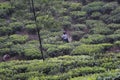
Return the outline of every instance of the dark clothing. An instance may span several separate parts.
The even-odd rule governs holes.
[[[63,39],[64,42],[69,42],[68,39]]]

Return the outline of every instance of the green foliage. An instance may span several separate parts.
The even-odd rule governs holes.
[[[96,34],[108,35],[113,33],[113,31],[109,28],[105,26],[101,26],[99,27],[100,26],[93,28],[89,31],[91,32],[89,33]]]
[[[11,56],[10,60],[18,58],[26,59],[20,61],[16,60],[7,62],[1,62],[0,65],[0,79],[3,80],[60,80],[69,80],[73,77],[73,80],[110,80],[119,79],[119,75],[120,53],[118,52],[117,54],[110,51],[117,52],[120,46],[120,39],[119,32],[120,34],[119,25],[120,20],[119,18],[120,8],[117,0],[34,0],[37,20],[42,40],[44,56],[46,58],[43,62],[41,53],[39,49],[39,44],[38,40],[34,40],[28,39],[28,35],[19,35],[14,33],[20,32],[20,34],[25,32],[32,33],[36,33],[36,28],[33,17],[32,9],[28,0],[11,0],[11,4],[7,1],[2,0],[0,4],[0,17],[3,19],[0,19],[0,62],[3,56],[7,53]],[[73,41],[69,43],[65,43],[61,40],[62,30],[69,30],[72,37]],[[36,37],[36,34],[32,35],[30,33],[30,37]],[[41,59],[39,60],[32,60],[34,59]],[[11,36],[6,36],[9,34]]]
[[[115,42],[114,43],[115,46],[120,47],[120,41],[117,41]]]
[[[10,49],[8,48],[0,48],[0,55],[2,56],[10,52]]]
[[[112,34],[110,35],[109,35],[106,37],[107,41],[112,43],[118,40],[120,40],[120,35],[118,34]]]
[[[102,18],[100,19],[102,19],[107,23],[119,23],[120,20],[118,16],[120,15],[119,13],[115,14],[107,15],[102,16]]]
[[[119,23],[120,22],[120,18],[117,16],[120,16],[120,13],[113,15],[111,15],[107,20],[108,23],[113,23],[111,22],[115,23]]]
[[[0,3],[0,17],[3,18],[8,16],[12,10],[11,6],[10,6],[9,2],[3,2],[5,3]]]
[[[66,16],[69,14],[68,9],[64,8],[62,8],[57,12],[61,15]]]
[[[68,73],[72,75],[72,77],[83,76],[89,74],[97,73],[104,72],[105,72],[105,69],[100,67],[84,67],[80,68],[74,69],[68,72]],[[73,74],[74,73],[76,74]]]
[[[69,16],[61,16],[63,17],[59,17],[59,20],[63,22],[66,21],[71,21],[71,17]]]
[[[100,20],[104,21],[105,23],[109,23],[108,20],[108,18],[111,16],[107,14],[103,14],[105,15],[100,16]]]
[[[17,45],[12,45],[11,48],[11,55],[14,55],[12,56],[16,55],[23,56],[24,50],[23,46],[19,44],[15,44]]]
[[[63,5],[64,8],[68,8],[70,11],[74,11],[81,10],[82,5],[79,3],[68,2],[64,2]]]
[[[93,74],[79,77],[72,78],[71,80],[112,80],[120,78],[119,77],[119,70],[112,70],[114,71],[109,71],[99,74]]]
[[[71,29],[71,22],[69,21],[66,21],[62,22],[62,25],[64,30],[68,30]]]
[[[92,12],[96,11],[101,12],[102,9],[105,3],[100,1],[96,2],[97,1],[90,3],[87,5],[82,7],[82,10],[88,12],[90,14]]]
[[[27,44],[29,45],[26,44],[22,47],[24,48],[23,51],[24,51],[23,54],[24,55],[26,59],[34,59],[41,58],[41,54],[39,48],[36,46],[32,44]]]
[[[72,10],[71,15],[74,19],[86,16],[86,12],[82,11],[73,11]]]
[[[113,79],[113,80],[116,80],[119,79],[119,72],[117,72],[117,69],[116,72],[115,71],[112,71],[108,73],[104,73],[100,75],[97,77],[97,80],[103,80],[104,79],[104,80],[112,80]],[[120,71],[118,70],[118,71]]]
[[[87,55],[95,53],[101,53],[102,51],[102,47],[98,45],[81,45],[77,47],[71,52],[73,55]]]
[[[23,27],[23,23],[19,22],[13,22],[15,23],[11,23],[9,24],[11,28],[12,28],[14,32],[18,31],[22,31],[21,30]]]
[[[26,0],[14,0],[16,1],[12,0],[11,1],[13,7],[14,5],[16,11],[17,10],[23,10],[21,9],[25,10],[27,7]],[[24,3],[24,4],[23,5],[23,3]]]
[[[52,48],[52,46],[49,48],[48,48],[47,52],[50,57],[56,57],[57,56],[70,54],[70,53],[72,49],[72,47],[67,45],[62,45],[60,46],[56,47],[58,46],[54,47],[54,45]]]
[[[97,53],[101,53],[105,52],[106,48],[109,48],[113,45],[109,44],[100,44],[88,45],[82,44],[84,45],[81,45],[77,47],[74,49],[73,50],[71,53],[74,55],[92,55]]]
[[[86,24],[88,27],[88,28],[101,27],[105,26],[105,22],[104,24],[103,21],[99,20],[86,20]]]
[[[80,37],[81,39],[84,34],[84,32],[80,31],[75,31],[71,33],[71,36],[73,40],[78,41],[80,40]]]
[[[10,27],[2,26],[4,27],[0,27],[0,34],[1,36],[4,35],[12,34],[13,33],[13,29]]]
[[[106,4],[102,7],[104,8],[102,9],[103,13],[108,13],[108,14],[113,10],[118,7],[118,3],[116,2],[111,2]]]
[[[12,42],[6,41],[2,42],[0,42],[0,48],[6,48],[7,46],[7,48],[11,46],[12,44]]]
[[[7,40],[7,36],[2,36],[1,38],[0,36],[0,41],[1,43],[6,41]]]
[[[53,16],[47,15],[43,15],[45,16],[38,16],[37,19],[40,27],[44,29],[48,29],[52,31],[56,31],[59,30],[60,26],[60,23],[56,20],[55,20]]]
[[[103,43],[106,41],[106,37],[104,35],[96,34],[92,34],[94,35],[83,36],[85,37],[80,40],[82,43],[90,44],[94,44]]]
[[[74,24],[76,25],[72,25],[72,26],[75,31],[79,31],[84,30],[88,27],[84,24]]]
[[[107,26],[108,27],[113,30],[115,31],[116,30],[120,29],[120,24],[119,24],[112,23]]]
[[[112,11],[111,14],[114,15],[120,13],[120,7],[118,7]]]
[[[115,69],[119,66],[117,64],[120,62],[114,62],[114,65],[113,62],[106,62],[108,63],[102,63],[104,64],[100,65],[108,70]]]
[[[93,12],[91,16],[91,18],[96,19],[98,20],[99,18],[102,14],[99,12]]]
[[[114,34],[119,34],[120,33],[120,29],[119,29],[115,31]]]
[[[36,25],[34,24],[27,24],[29,25],[25,25],[27,26],[25,27],[28,32],[31,33],[36,33]]]
[[[15,35],[10,35],[10,38],[13,43],[17,44],[18,43],[22,44],[26,42],[28,40],[28,36],[26,35],[22,36],[24,35],[13,34]]]
[[[77,22],[81,22],[85,20],[86,18],[87,13],[84,11],[72,11],[71,13],[70,11],[70,15],[74,21],[75,20]]]

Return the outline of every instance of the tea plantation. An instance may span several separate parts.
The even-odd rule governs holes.
[[[120,80],[120,0],[34,0],[34,8],[36,13],[35,18],[36,16],[36,24],[34,20],[33,8],[31,0],[0,0],[0,80]],[[72,41],[68,43],[63,41],[61,38],[64,30],[68,32],[72,39]],[[37,33],[36,27],[40,32],[40,36],[42,41],[42,45],[43,55],[45,59],[43,62],[42,58],[43,58],[39,48],[39,39]],[[2,58],[5,54],[9,54],[10,58],[4,62]]]

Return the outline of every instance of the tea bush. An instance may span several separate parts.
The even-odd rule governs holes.
[[[68,30],[71,29],[71,22],[69,21],[63,21],[62,24],[64,30]]]
[[[60,22],[59,22],[56,20],[55,19],[53,16],[47,15],[43,15],[45,16],[39,16],[37,17],[38,23],[40,27],[41,28],[45,29],[49,29],[51,31],[56,31],[60,29]]]
[[[13,34],[15,35],[10,35],[10,37],[11,41],[15,44],[20,43],[21,44],[25,43],[28,39],[28,36],[26,35],[22,36],[24,35]]]
[[[15,44],[17,45],[12,45],[11,48],[11,55],[14,56],[16,55],[23,56],[24,50],[23,46],[19,44]]]
[[[111,14],[114,15],[119,13],[120,11],[120,7],[118,7],[112,11]]]
[[[94,34],[92,35],[85,36],[80,40],[82,43],[91,44],[95,44],[102,43],[106,42],[106,37],[103,35],[98,34]]]
[[[61,22],[67,21],[71,21],[71,17],[69,16],[61,16],[63,17],[59,17],[59,21],[63,21]]]
[[[114,34],[119,34],[120,33],[120,29],[119,29],[115,31]]]
[[[117,24],[113,23],[106,26],[115,31],[116,30],[120,29],[120,24]]]
[[[108,63],[103,63],[101,66],[107,69],[107,70],[116,69],[118,68],[118,62],[114,62],[114,65],[113,62],[106,62]]]
[[[4,41],[6,42],[0,42],[0,48],[7,48],[5,47],[9,48],[12,44],[13,46],[13,43],[9,41],[8,42]]]
[[[110,23],[108,20],[108,18],[111,16],[107,14],[103,14],[105,15],[100,16],[100,20],[101,20],[108,24],[109,23]]]
[[[107,22],[110,23],[120,23],[120,18],[117,16],[120,16],[120,13],[113,15],[108,18]]]
[[[72,11],[71,14],[72,18],[75,19],[82,17],[85,17],[86,16],[86,12],[82,11]]]
[[[90,33],[95,34],[96,34],[109,35],[113,33],[113,30],[105,26],[100,26],[102,27],[97,26],[99,27],[92,28],[90,31]]]
[[[0,17],[3,18],[4,18],[11,14],[12,9],[13,10],[10,4],[8,3],[10,2],[3,2],[5,3],[0,3]]]
[[[50,57],[56,57],[62,55],[66,55],[70,54],[71,50],[72,50],[71,46],[69,46],[65,45],[67,46],[63,45],[64,46],[60,45],[62,46],[48,48],[47,52]]]
[[[13,33],[13,29],[10,27],[2,26],[4,27],[0,27],[0,36],[11,34]]]
[[[93,74],[85,76],[81,77],[83,76],[79,77],[76,77],[69,80],[85,80],[83,79],[87,80],[85,79],[90,80],[88,79],[93,80],[104,80],[102,79],[107,80],[113,79],[113,80],[118,78],[119,76],[119,70],[112,70],[114,71],[110,71],[104,72],[100,74],[99,73],[97,74]]]
[[[109,44],[100,44],[88,45],[82,44],[84,45],[81,45],[77,47],[74,49],[73,50],[71,53],[73,55],[91,55],[99,53],[103,53],[104,52],[113,45]]]
[[[79,41],[80,39],[80,37],[81,39],[84,34],[84,32],[80,31],[75,31],[71,33],[72,39],[76,41]]]
[[[87,12],[88,14],[92,14],[91,13],[96,11],[101,12],[101,10],[102,10],[105,3],[101,1],[94,1],[96,2],[89,3],[89,4],[82,7],[82,10]]]
[[[115,42],[114,43],[115,46],[120,47],[120,41],[117,41]]]
[[[90,17],[93,19],[99,20],[97,19],[101,18],[99,17],[103,15],[99,12],[93,12]]]
[[[74,24],[76,25],[72,25],[72,27],[75,31],[79,31],[84,30],[88,27],[84,24]]]
[[[67,8],[71,11],[76,11],[81,10],[82,5],[80,4],[82,3],[76,3],[68,2],[64,2],[63,5],[64,8]]]
[[[7,21],[4,19],[0,19],[0,23],[1,21],[0,26],[0,27],[7,26],[9,24],[5,22]]]
[[[68,9],[64,8],[61,8],[58,12],[60,15],[67,16],[69,13]]]
[[[120,40],[120,35],[118,34],[113,34],[106,36],[106,38],[107,42],[111,42],[112,43],[118,40]]]
[[[0,48],[0,55],[2,56],[6,54],[10,53],[10,49],[8,48]]]
[[[80,68],[74,69],[68,72],[70,74],[71,74],[72,77],[83,76],[89,74],[98,73],[105,72],[105,68],[99,67],[84,67]]]
[[[25,27],[29,34],[30,33],[36,33],[36,25],[34,24],[27,24],[29,25],[25,25],[27,26]]]
[[[24,26],[23,23],[19,22],[13,22],[15,23],[11,23],[9,24],[11,28],[12,28],[14,32],[18,31],[22,31],[21,30],[23,27]]]
[[[109,3],[108,3],[104,5],[102,10],[104,14],[105,12],[105,14],[108,13],[109,15],[110,12],[118,7],[118,3],[116,2],[111,2]]]
[[[103,21],[99,20],[86,20],[86,24],[88,27],[88,28],[101,27],[105,26],[105,22],[104,24]]]
[[[73,11],[71,12],[70,13],[71,18],[72,16],[72,21],[73,19],[75,23],[80,23],[78,22],[84,23],[85,19],[86,21],[86,17],[87,13],[84,11]]]
[[[0,66],[1,70],[0,68],[0,75],[1,73],[0,78],[3,79],[30,79],[31,77],[34,78],[31,76],[38,77],[40,79],[55,79],[59,80],[60,79],[64,80],[80,76],[86,76],[88,75],[89,77],[89,74],[94,75],[97,73],[103,74],[108,73],[110,72],[106,72],[105,73],[106,69],[102,67],[96,67],[98,66],[94,66],[99,64],[99,66],[102,65],[100,64],[106,62],[110,61],[114,61],[116,60],[106,59],[102,60],[104,59],[102,59],[94,61],[90,56],[61,56],[57,58],[54,58],[48,59],[43,62],[42,60],[38,60],[24,61],[11,61],[8,63],[4,62],[6,63],[1,63]]]
[[[71,53],[74,55],[88,55],[94,53],[101,53],[102,51],[102,50],[101,46],[97,45],[83,45],[76,47]]]
[[[0,36],[0,41],[1,43],[6,41],[8,38],[7,36],[2,36],[1,38]]]
[[[38,46],[33,44],[27,44],[23,45],[23,54],[21,55],[24,55],[26,59],[41,59],[42,57],[40,56],[42,56]],[[34,55],[33,56],[33,54],[34,54]]]

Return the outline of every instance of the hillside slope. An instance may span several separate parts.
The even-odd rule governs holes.
[[[0,66],[0,79],[3,80],[19,80],[17,79],[24,80],[85,80],[119,80],[120,78],[119,74],[120,70],[120,31],[120,4],[119,0],[35,0],[35,9],[36,13],[37,21],[39,27],[42,40],[43,49],[46,60],[42,62],[42,56],[39,50],[39,46],[38,37],[36,33],[36,27],[33,16],[31,3],[27,0],[12,0],[10,1],[4,0],[0,2],[0,57],[1,61]],[[63,42],[61,38],[63,31],[67,31],[72,38],[72,42],[68,43]],[[9,54],[11,58],[7,61],[2,63],[2,58],[5,54]]]

